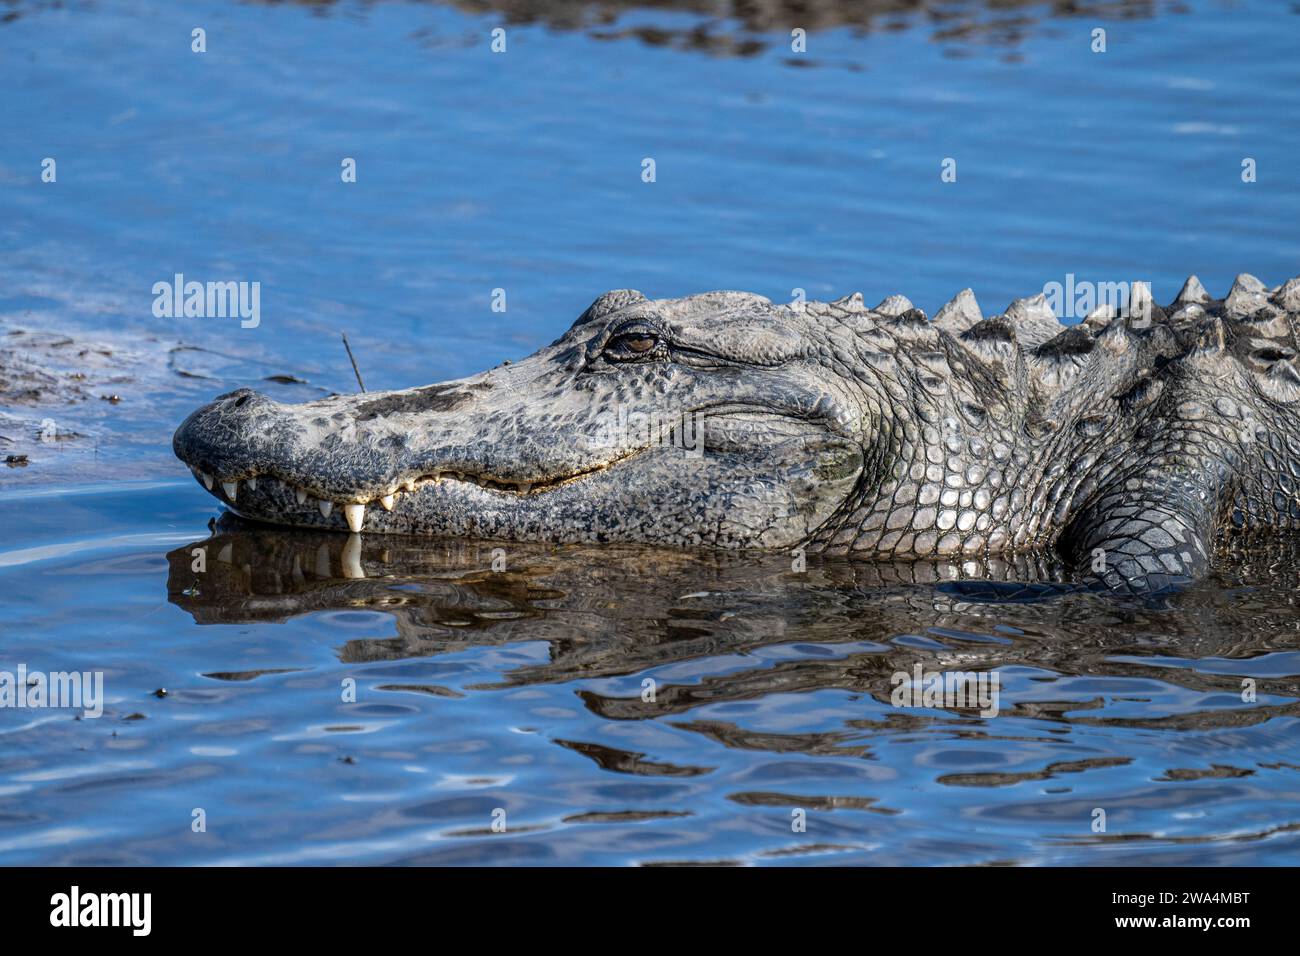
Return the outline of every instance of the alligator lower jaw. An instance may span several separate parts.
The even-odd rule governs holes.
[[[271,501],[293,502],[309,515],[314,506],[323,519],[329,519],[336,509],[340,511],[350,531],[361,532],[365,521],[367,508],[377,505],[387,512],[395,511],[405,495],[412,495],[429,486],[460,484],[504,496],[509,499],[520,499],[541,494],[597,474],[633,456],[635,452],[586,469],[556,477],[543,477],[529,481],[512,481],[455,471],[425,473],[402,478],[378,495],[361,494],[337,498],[316,493],[303,486],[274,474],[255,474],[230,479],[211,476],[194,467],[190,469],[207,490],[222,497],[236,513],[261,520],[272,520],[278,523],[299,524],[286,509],[279,519],[263,513],[247,513],[239,505],[241,491],[246,502],[250,492]]]

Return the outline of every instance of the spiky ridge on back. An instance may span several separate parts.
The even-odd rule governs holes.
[[[1164,500],[1198,513],[1195,519],[1166,515],[1149,537],[1202,533],[1202,510],[1209,518],[1210,530],[1300,527],[1300,374],[1296,361],[1300,308],[1300,277],[1274,288],[1243,274],[1223,299],[1213,299],[1193,276],[1168,308],[1155,305],[1145,284],[1135,284],[1125,314],[1098,308],[1075,326],[1058,321],[1042,295],[1015,301],[1002,313],[984,318],[970,289],[962,291],[930,321],[903,296],[892,296],[868,310],[859,294],[806,308],[835,327],[854,331],[861,360],[879,374],[897,458],[883,457],[883,470],[816,537],[828,549],[884,555],[965,554],[1081,544],[1123,544],[1125,518],[1157,515]],[[1165,565],[1197,564],[1197,555],[1179,547]],[[986,494],[961,472],[963,466],[983,478]],[[982,456],[999,442],[1005,450],[995,461]],[[1001,486],[988,482],[1000,468]]]
[[[1066,326],[1056,317],[1043,294],[1014,301],[1003,313],[984,317],[971,289],[965,289],[939,310],[932,323],[902,295],[891,295],[873,309],[864,308],[860,293],[829,303],[809,303],[810,309],[823,309],[838,318],[857,312],[873,314],[905,334],[910,324],[916,344],[924,349],[934,330],[947,333],[983,364],[995,380],[1008,390],[1021,386],[1023,396],[1042,406],[1073,405],[1079,398],[1095,403],[1100,379],[1116,386],[1139,387],[1156,366],[1160,371],[1178,362],[1199,363],[1235,359],[1251,373],[1263,399],[1286,406],[1300,401],[1300,370],[1296,360],[1300,345],[1300,276],[1271,288],[1250,274],[1241,274],[1223,299],[1214,299],[1195,276],[1189,277],[1175,300],[1165,308],[1153,303],[1145,283],[1135,283],[1125,315],[1108,306],[1097,307],[1078,325]],[[1087,395],[1071,395],[1072,386],[1088,384]],[[1144,396],[1126,396],[1131,404]]]

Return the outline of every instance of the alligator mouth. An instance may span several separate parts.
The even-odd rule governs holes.
[[[272,524],[354,532],[442,534],[515,540],[575,537],[616,538],[647,527],[644,512],[677,504],[708,509],[699,489],[726,486],[739,476],[743,488],[759,487],[748,479],[770,464],[780,474],[788,459],[769,460],[784,442],[800,442],[827,431],[819,419],[746,403],[725,402],[694,411],[667,430],[625,436],[615,443],[590,446],[575,460],[577,450],[545,449],[535,436],[528,463],[501,458],[505,451],[494,444],[476,453],[471,443],[448,444],[371,471],[363,465],[350,476],[331,469],[316,473],[317,453],[304,451],[293,459],[272,447],[255,447],[251,454],[228,454],[223,444],[224,430],[211,425],[196,436],[178,431],[177,453],[207,490],[239,517]],[[730,527],[728,511],[720,506],[707,529]],[[704,455],[705,432],[700,415],[709,415],[711,455]],[[791,452],[793,462],[821,452],[800,448]],[[659,467],[638,468],[637,462],[647,457],[661,459]],[[623,483],[609,473],[634,468],[634,474]],[[737,521],[733,537],[743,536],[753,529]],[[688,462],[669,462],[679,449]],[[587,482],[600,489],[584,498]],[[628,513],[635,519],[619,525],[619,515]],[[708,537],[704,532],[690,531],[687,536]]]
[[[258,492],[260,486],[272,500],[291,497],[300,507],[315,504],[322,517],[328,518],[336,507],[341,508],[350,531],[361,532],[367,508],[376,505],[389,512],[395,511],[404,496],[417,494],[425,488],[449,484],[462,484],[512,498],[523,499],[537,496],[598,474],[639,455],[644,448],[564,475],[543,476],[533,479],[509,479],[459,470],[439,470],[422,472],[400,478],[381,494],[361,492],[340,499],[320,494],[307,486],[273,471],[247,474],[237,478],[213,476],[191,465],[191,471],[207,490],[224,499],[233,510],[242,514],[239,504],[240,491]],[[279,495],[271,493],[270,483],[282,485]]]
[[[582,479],[609,469],[618,463],[634,456],[627,455],[613,460],[567,474],[526,480],[515,480],[498,478],[462,471],[439,472],[418,476],[413,482],[407,481],[405,487],[409,490],[417,490],[422,484],[450,481],[472,484],[485,489],[520,496],[538,494]]]

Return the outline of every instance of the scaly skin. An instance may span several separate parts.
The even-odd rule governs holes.
[[[1002,316],[982,317],[968,289],[941,310],[932,323],[900,295],[867,310],[859,296],[787,307],[747,293],[725,292],[654,301],[627,289],[601,295],[565,335],[526,360],[443,385],[282,406],[243,388],[192,414],[175,434],[175,452],[212,491],[245,517],[294,526],[560,542],[639,542],[666,545],[821,551],[890,560],[1054,552],[1080,575],[1122,590],[1157,590],[1205,574],[1218,539],[1300,527],[1300,373],[1296,365],[1300,277],[1273,289],[1243,274],[1224,300],[1212,300],[1193,276],[1167,310],[1154,306],[1140,284],[1125,318],[1098,311],[1070,329],[1058,323],[1042,296],[1015,301]],[[638,427],[640,416],[675,427],[666,442]]]

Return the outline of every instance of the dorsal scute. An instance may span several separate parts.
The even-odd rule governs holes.
[[[809,300],[792,304],[790,308],[797,312],[817,316],[852,329],[860,334],[867,333],[875,327],[878,317],[866,308],[861,292],[856,292],[831,301]]]
[[[973,347],[977,347],[985,343],[993,343],[999,345],[1010,345],[1018,349],[1019,345],[1014,327],[1002,316],[994,316],[982,320],[968,328],[957,337],[962,341]]]
[[[1282,284],[1272,298],[1272,303],[1289,313],[1295,313],[1300,312],[1300,275]]]
[[[953,335],[959,335],[982,321],[984,317],[972,289],[966,288],[961,291],[937,312],[933,321],[934,325],[941,330]]]
[[[1254,311],[1236,318],[1231,331],[1235,348],[1249,370],[1258,389],[1267,399],[1280,404],[1290,405],[1300,403],[1300,340],[1298,336],[1297,315],[1300,311],[1300,275],[1265,293],[1266,301],[1261,305],[1256,298],[1248,301],[1250,305],[1260,305]],[[1238,277],[1233,289],[1244,285],[1248,295],[1259,295],[1255,288]]]
[[[898,317],[913,310],[914,306],[908,298],[900,294],[895,294],[887,297],[870,311],[884,316],[893,317]]]
[[[1104,303],[1097,306],[1088,313],[1081,324],[1095,335],[1099,334],[1111,326],[1118,314],[1114,304]]]
[[[1070,399],[1066,394],[1087,368],[1094,363],[1097,342],[1090,330],[1081,324],[1063,328],[1058,334],[1034,347],[1029,353],[1028,362],[1032,378],[1040,395],[1047,400],[1054,402],[1062,400],[1068,403]]]
[[[1294,352],[1292,352],[1290,358],[1282,358],[1258,368],[1253,367],[1255,378],[1262,391],[1273,401],[1284,404],[1293,404],[1300,400],[1300,371],[1297,367]]]
[[[1025,380],[1026,363],[1013,326],[1001,316],[994,316],[980,320],[949,340],[960,347],[988,372],[990,378],[1006,388],[1012,388]]]
[[[1238,318],[1237,325],[1239,329],[1252,336],[1271,338],[1288,338],[1290,331],[1290,324],[1286,311],[1267,303],[1256,311]]]
[[[1015,300],[1009,305],[1004,314],[1006,320],[1015,328],[1018,340],[1026,347],[1033,348],[1053,338],[1065,329],[1048,304],[1045,294],[1040,293],[1034,296]]]
[[[1090,353],[1098,346],[1096,340],[1090,331],[1084,326],[1077,325],[1066,328],[1056,336],[1038,346],[1034,351],[1035,356],[1044,359],[1057,359],[1072,358]]]
[[[1202,324],[1188,351],[1186,358],[1194,360],[1205,358],[1216,359],[1226,351],[1227,341],[1227,333],[1223,320],[1217,316],[1209,316]]]
[[[1244,273],[1237,276],[1228,294],[1221,303],[1221,316],[1231,327],[1231,335],[1238,336],[1272,338],[1289,338],[1291,329],[1291,324],[1285,308],[1273,301],[1281,296],[1281,287],[1272,293],[1257,277]]]
[[[1213,300],[1196,275],[1190,275],[1175,299],[1175,305],[1193,304],[1205,305]]]
[[[1251,371],[1263,392],[1276,402],[1300,401],[1300,275],[1272,288],[1243,272],[1221,300],[1213,297],[1194,274],[1187,278],[1173,302],[1165,308],[1155,303],[1147,282],[1132,283],[1126,309],[1103,302],[1076,325],[1066,326],[1055,316],[1044,294],[1014,300],[1002,314],[984,317],[971,288],[964,289],[938,310],[932,322],[903,295],[890,295],[874,308],[864,308],[860,294],[832,302],[834,311],[860,313],[878,330],[910,350],[934,350],[941,339],[945,350],[959,349],[987,376],[1007,389],[1028,386],[1039,399],[1057,406],[1085,400],[1082,392],[1104,387],[1117,397],[1124,393],[1128,407],[1137,407],[1156,390],[1139,377],[1168,362],[1194,364],[1238,360]],[[1275,342],[1270,347],[1242,346],[1242,342]]]
[[[1257,278],[1245,272],[1237,276],[1223,304],[1225,314],[1237,318],[1252,315],[1269,304],[1267,287]]]

